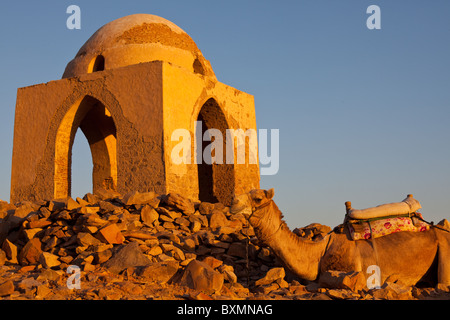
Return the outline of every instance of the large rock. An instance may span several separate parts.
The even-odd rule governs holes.
[[[180,281],[181,285],[187,286],[192,289],[202,291],[206,293],[213,293],[221,290],[222,286],[223,286],[224,278],[222,274],[214,270],[207,264],[203,262],[193,259],[187,266],[184,272]]]
[[[285,276],[285,272],[284,268],[280,267],[276,268],[273,268],[268,271],[264,277],[256,281],[255,284],[257,286],[263,285],[267,285],[277,281],[278,280],[283,280]]]
[[[345,289],[350,290],[354,292],[358,292],[366,287],[366,279],[363,273],[354,271],[350,272],[344,272],[332,270],[321,273],[319,280],[319,286],[324,288],[341,289]]]
[[[213,231],[221,227],[227,226],[228,222],[227,218],[226,218],[225,214],[218,210],[214,210],[209,219],[209,225],[210,227]]]
[[[165,198],[164,200],[167,205],[173,208],[175,208],[187,215],[189,215],[195,213],[195,209],[194,204],[191,200],[180,195],[175,193],[169,193]]]
[[[6,296],[12,294],[14,291],[14,286],[13,281],[9,280],[1,284],[0,285],[0,297]]]
[[[6,255],[6,257],[10,263],[18,263],[18,259],[17,261],[18,255],[18,249],[16,245],[11,242],[7,239],[3,242],[2,249]]]
[[[34,264],[38,264],[40,255],[42,252],[42,248],[41,250],[42,245],[39,238],[33,238],[24,246],[19,255],[19,263],[22,265]]]
[[[413,298],[412,291],[412,287],[403,285],[399,283],[385,282],[380,289],[372,289],[372,293],[373,297],[377,299],[390,300],[412,300]]]
[[[0,248],[0,266],[3,266],[5,264],[6,260],[6,253],[2,250]]]
[[[77,240],[78,244],[82,246],[99,245],[102,243],[101,241],[91,235],[90,233],[81,232],[77,234]]]
[[[163,262],[159,262],[153,263],[138,270],[137,273],[138,276],[145,277],[147,281],[152,282],[160,283],[160,284],[168,282],[177,272],[179,268],[179,263],[176,261],[167,261]]]
[[[103,265],[113,273],[119,273],[125,269],[129,267],[136,267],[145,266],[151,264],[151,262],[141,251],[137,242],[131,242],[127,244],[120,246],[118,249],[108,261]]]
[[[154,222],[158,220],[159,215],[157,211],[155,209],[148,205],[146,205],[141,209],[141,213],[140,213],[143,224],[147,226],[152,227]]]
[[[14,209],[8,210],[6,215],[3,219],[2,223],[0,225],[0,241],[3,241],[11,230],[20,226],[20,225],[27,217],[32,215],[36,213],[37,208],[40,208],[34,204],[30,202],[26,201]]]
[[[158,206],[159,200],[154,192],[146,192],[142,193],[135,191],[134,192],[130,192],[124,195],[123,198],[122,202],[126,205],[137,205],[150,204],[154,207]]]
[[[39,262],[41,263],[43,267],[48,268],[59,266],[62,263],[57,259],[60,258],[56,255],[52,254],[48,252],[42,252],[39,258]]]
[[[121,244],[123,243],[125,239],[117,225],[118,224],[110,224],[99,231],[100,235],[104,238],[107,243],[112,244]]]
[[[199,206],[199,210],[200,214],[204,215],[208,215],[211,214],[214,209],[214,204],[207,202],[201,202]]]

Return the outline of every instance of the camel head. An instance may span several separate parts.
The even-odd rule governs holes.
[[[231,213],[235,214],[237,213],[241,213],[248,219],[254,212],[258,208],[263,206],[270,201],[271,201],[274,195],[274,189],[272,188],[268,190],[258,189],[254,189],[247,193],[236,196],[233,201],[232,205],[230,209]]]

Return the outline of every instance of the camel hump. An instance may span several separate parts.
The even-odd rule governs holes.
[[[382,217],[395,216],[410,214],[419,210],[421,206],[418,200],[414,199],[412,194],[408,194],[404,200],[400,202],[384,204],[374,207],[363,209],[355,209],[351,208],[351,204],[349,201],[345,203],[348,217],[352,219],[369,219]]]

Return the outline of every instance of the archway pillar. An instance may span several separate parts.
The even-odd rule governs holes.
[[[101,188],[110,188],[114,190],[117,182],[116,127],[109,111],[101,102],[96,99],[89,96],[85,96],[77,101],[72,105],[64,116],[57,130],[55,144],[54,198],[65,198],[71,195],[71,170],[72,148],[77,129],[80,128],[86,137],[90,146],[93,164],[92,183],[94,192]]]

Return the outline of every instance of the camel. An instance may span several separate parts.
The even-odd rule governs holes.
[[[429,277],[433,274],[435,284],[450,285],[450,232],[433,226],[428,231],[416,232],[398,232],[378,238],[367,240],[351,240],[347,231],[339,232],[333,231],[327,234],[323,239],[315,241],[302,238],[290,231],[284,220],[281,212],[273,200],[274,190],[255,189],[248,193],[236,196],[231,207],[231,213],[243,213],[254,228],[256,237],[265,245],[269,246],[288,269],[301,279],[313,281],[317,281],[322,273],[331,270],[335,270],[345,272],[360,271],[365,275],[366,279],[370,276],[368,267],[374,265],[379,266],[381,285],[388,279],[393,282],[397,281],[409,286],[415,285]]]

